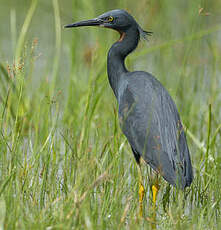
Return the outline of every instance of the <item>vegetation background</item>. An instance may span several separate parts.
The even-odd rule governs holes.
[[[151,229],[151,195],[148,178],[150,171],[148,167],[144,166],[146,194],[143,220],[138,220],[138,178],[135,161],[128,144],[119,127],[116,101],[108,83],[106,69],[106,56],[109,48],[119,35],[113,31],[95,28],[63,29],[63,25],[79,20],[92,18],[109,10],[119,8],[127,9],[137,20],[143,28],[155,32],[148,42],[142,41],[137,50],[127,58],[127,65],[130,70],[142,70],[150,72],[159,79],[172,96],[176,103],[186,129],[194,169],[195,179],[185,195],[181,192],[169,187],[162,178],[157,204],[156,229],[221,229],[221,78],[221,1],[213,0],[178,1],[174,0],[115,0],[111,1],[95,0],[0,0],[0,168],[0,229]]]

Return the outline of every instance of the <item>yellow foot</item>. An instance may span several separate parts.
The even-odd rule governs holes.
[[[153,202],[154,208],[156,206],[156,202],[157,194],[159,190],[159,185],[152,185],[153,198]]]
[[[153,185],[152,184],[153,199],[153,213],[152,217],[153,223],[151,224],[152,228],[152,229],[156,229],[156,202],[157,196],[159,189],[159,185],[157,184]]]
[[[140,182],[139,185],[139,216],[142,217],[143,217],[143,202],[144,192],[145,192],[143,184]]]

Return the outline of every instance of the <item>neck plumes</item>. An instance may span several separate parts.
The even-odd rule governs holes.
[[[125,66],[125,60],[126,56],[136,48],[138,44],[139,40],[139,31],[135,28],[130,28],[125,32],[121,33],[121,37],[120,38],[117,42],[113,44],[108,53],[107,67],[109,82],[113,90],[116,97],[118,98],[118,89],[120,81],[124,74],[124,73],[129,72],[128,71]]]

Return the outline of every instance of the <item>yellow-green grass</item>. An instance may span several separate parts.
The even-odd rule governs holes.
[[[68,30],[63,29],[63,25],[79,20],[91,18],[111,9],[123,8],[132,13],[143,28],[155,32],[148,42],[142,41],[138,48],[127,60],[127,65],[130,70],[145,70],[156,76],[170,93],[175,101],[185,126],[195,175],[192,185],[185,192],[177,191],[161,179],[161,186],[157,200],[157,229],[221,229],[221,90],[221,27],[219,10],[221,6],[221,2],[213,0],[208,1],[142,0],[136,3],[132,0],[110,1],[62,1],[54,0],[46,2],[42,0],[24,1],[17,3],[9,3],[3,0],[1,11],[3,16],[0,28],[0,112],[0,229],[151,229],[151,195],[149,179],[150,171],[149,166],[143,166],[144,182],[146,193],[144,201],[144,219],[138,219],[138,176],[135,161],[129,146],[119,127],[116,101],[108,83],[106,68],[106,57],[108,49],[119,35],[109,30],[94,28],[87,28]]]

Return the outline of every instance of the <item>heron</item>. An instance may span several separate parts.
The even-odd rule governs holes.
[[[141,167],[141,162],[145,162],[154,170],[157,175],[159,174],[170,184],[177,188],[182,190],[191,185],[193,178],[193,173],[190,155],[184,130],[176,105],[166,89],[163,86],[154,76],[147,72],[141,71],[130,72],[125,65],[125,59],[137,46],[141,37],[145,38],[153,33],[143,30],[133,17],[125,10],[116,9],[107,12],[93,19],[80,21],[75,23],[66,25],[65,28],[92,26],[108,28],[119,32],[120,36],[119,40],[114,43],[109,50],[107,58],[107,70],[109,82],[118,103],[118,114],[120,126],[130,145],[138,167],[139,183],[139,212],[141,217],[143,214],[143,200],[145,192]],[[156,200],[159,189],[159,183],[157,179],[151,187],[152,191],[152,201],[155,206]]]

